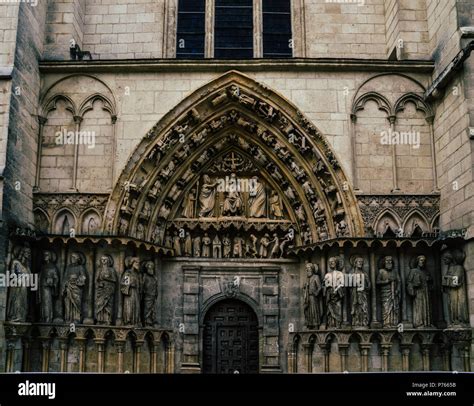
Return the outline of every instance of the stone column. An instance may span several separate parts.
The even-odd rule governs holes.
[[[425,344],[423,344],[421,350],[422,348],[422,359],[423,371],[430,371],[430,349],[431,345]]]
[[[117,303],[116,310],[117,314],[116,315],[116,326],[122,326],[122,315],[123,309],[121,289],[120,282],[124,271],[125,251],[121,249],[119,253],[118,257],[117,268],[116,266],[118,281],[117,285],[116,302]]]
[[[116,127],[117,117],[118,116],[114,115],[111,117],[112,129],[112,159],[111,166],[112,164],[111,173],[111,188],[110,190],[112,191],[115,185],[115,175],[116,167],[115,169],[116,153],[117,149],[116,132],[117,132]]]
[[[123,373],[123,354],[125,349],[125,345],[126,345],[125,341],[116,341],[116,348],[118,361],[117,372],[119,373]]]
[[[42,146],[44,127],[47,121],[47,118],[41,116],[37,116],[39,125],[37,152],[36,166],[35,183],[35,184],[32,191],[37,192],[41,189],[39,189],[40,177],[41,164],[42,150]]]
[[[341,367],[341,372],[347,371],[347,367],[348,349],[348,344],[340,345],[339,343],[339,348]]]
[[[170,373],[168,374],[174,373],[174,347],[172,343],[170,342],[168,347],[166,350],[166,373]]]
[[[371,346],[370,344],[362,344],[364,345],[360,345],[361,357],[361,372],[368,372],[369,368],[369,361],[368,359],[369,353]]]
[[[135,348],[133,353],[134,357],[134,373],[140,373],[140,359],[143,342],[139,342],[137,341],[135,345]]]
[[[323,368],[324,372],[329,372],[329,346],[326,344],[319,344],[321,351],[323,354]]]
[[[451,351],[448,345],[447,345],[442,348],[443,369],[445,371],[450,371],[451,369]]]
[[[6,355],[6,372],[13,372],[14,359],[15,349],[15,342],[13,341],[8,341],[6,346],[7,350]]]
[[[154,343],[150,343],[150,373],[157,373],[157,351],[156,346]]]
[[[463,360],[464,373],[465,372],[469,372],[471,371],[470,364],[470,352],[469,345],[466,345],[460,349],[461,356]]]
[[[96,339],[94,340],[97,346],[98,357],[97,362],[97,372],[102,373],[104,372],[105,354],[104,355],[105,349],[105,340],[103,339]]]
[[[295,373],[297,372],[296,367],[296,361],[295,363],[296,355],[296,351],[293,349],[295,348],[290,348],[290,349],[287,353],[288,373]]]
[[[393,188],[392,193],[399,193],[402,191],[399,189],[398,180],[398,171],[396,159],[397,159],[397,153],[396,144],[392,145],[392,160],[393,182]],[[390,124],[392,134],[395,130],[395,128],[396,116],[393,115],[388,117]]]
[[[46,373],[49,369],[49,358],[50,346],[50,342],[49,338],[42,337],[44,338],[40,338],[42,347],[42,372]]]
[[[405,372],[409,371],[409,357],[411,348],[411,344],[406,344],[401,346],[402,352],[402,371]]]
[[[92,260],[86,259],[86,264],[88,261],[91,267],[87,266],[88,279],[86,299],[85,310],[86,314],[83,320],[83,324],[87,324],[94,325],[94,291],[95,275],[96,259],[97,247],[94,245],[91,250]]]
[[[82,338],[76,338],[76,340],[79,350],[79,372],[85,372],[85,352],[86,340]]]
[[[356,133],[357,127],[356,129],[357,117],[355,114],[350,114],[350,125],[351,147],[352,169],[353,186],[355,191],[360,191],[359,186],[358,175],[357,164],[356,141],[357,134]]]
[[[68,346],[67,339],[61,339],[60,344],[60,372],[67,372],[67,354]]]
[[[388,372],[389,368],[388,367],[388,358],[390,353],[391,345],[382,345],[382,371],[384,372]]]
[[[30,340],[26,339],[22,341],[23,350],[22,369],[23,372],[29,372],[30,370]]]
[[[306,371],[309,373],[312,373],[312,361],[313,345],[311,344],[304,344],[303,346],[304,350],[306,367]]]
[[[405,256],[401,253],[401,249],[399,246],[397,249],[397,257],[398,267],[395,267],[395,271],[397,271],[400,278],[401,304],[401,311],[402,315],[401,315],[403,326],[413,327],[413,325],[408,318],[408,307],[407,309],[408,304],[406,290],[406,284],[404,266],[405,266],[404,261]]]
[[[432,165],[433,187],[433,192],[435,193],[439,192],[438,180],[437,169],[436,165],[437,165],[435,146],[434,131],[433,125],[434,123],[434,116],[428,116],[430,117],[426,117],[426,122],[427,121],[429,125],[430,135],[430,147],[432,159]]]
[[[76,192],[78,191],[77,186],[78,163],[79,147],[79,143],[75,142],[74,148],[73,169],[73,174],[72,185],[71,189]],[[76,133],[74,134],[78,135],[80,131],[81,123],[83,119],[82,117],[78,116],[74,116],[75,128]]]
[[[377,307],[377,300],[376,291],[377,293],[376,277],[377,269],[375,257],[375,253],[373,248],[369,248],[369,266],[370,276],[369,274],[371,285],[370,293],[371,303],[371,312],[372,314],[370,326],[372,328],[382,328],[382,323],[378,320]]]

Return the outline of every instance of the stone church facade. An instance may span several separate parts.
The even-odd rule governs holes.
[[[421,371],[471,371],[472,365],[472,326],[474,322],[473,164],[474,64],[474,3],[462,0],[277,1],[256,0],[226,1],[130,0],[43,0],[0,3],[0,202],[0,370],[11,372],[279,373]],[[233,25],[232,10],[250,18],[250,42],[238,49],[225,25]],[[202,22],[186,31],[186,21]]]

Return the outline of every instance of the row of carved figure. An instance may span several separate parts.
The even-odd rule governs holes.
[[[278,233],[273,233],[272,237],[267,233],[263,234],[260,238],[254,234],[250,234],[248,238],[243,238],[239,233],[232,238],[228,233],[221,237],[217,233],[212,239],[206,231],[201,238],[201,232],[193,238],[189,231],[183,232],[175,231],[172,236],[168,234],[165,238],[165,247],[174,250],[175,256],[183,256],[201,258],[282,258],[288,249],[292,244],[295,236],[291,230],[283,237],[279,236]]]
[[[353,327],[368,327],[370,320],[369,292],[372,288],[369,276],[364,272],[364,259],[356,256],[352,261],[352,270],[348,273],[341,272],[339,264],[339,258],[333,257],[328,260],[328,268],[323,278],[321,278],[318,265],[310,263],[306,264],[307,279],[303,288],[304,302],[304,311],[306,326],[310,329],[318,329],[325,318],[327,328],[340,328],[343,321],[343,297],[347,295],[350,306],[350,312]],[[466,289],[465,271],[463,266],[464,254],[457,251],[447,253],[444,257],[444,261],[448,268],[442,280],[443,291],[447,294],[450,326],[460,326],[468,323],[468,305]],[[406,291],[413,301],[413,327],[418,328],[427,328],[432,327],[432,277],[426,266],[426,257],[421,255],[416,258],[415,267],[409,270],[406,281]],[[378,271],[376,277],[376,283],[379,288],[383,328],[397,327],[401,320],[401,280],[394,267],[394,261],[391,256],[387,256],[382,259],[382,266]]]
[[[112,257],[106,253],[100,257],[93,282],[94,292],[93,299],[95,320],[97,324],[110,325],[114,322],[115,309],[118,308],[116,320],[117,324],[133,326],[141,325],[152,326],[156,324],[156,305],[158,290],[158,284],[155,272],[155,265],[153,261],[145,261],[142,265],[137,257],[128,257],[125,261],[126,268],[119,280]],[[62,278],[56,263],[56,254],[51,251],[43,251],[43,261],[39,275],[39,285],[36,298],[40,311],[40,323],[62,322],[81,323],[88,317],[84,314],[87,298],[87,287],[90,282],[85,263],[85,255],[79,251],[71,253]],[[14,322],[24,322],[29,319],[28,292],[31,288],[27,283],[16,283],[9,286],[7,306],[7,320]],[[26,281],[32,274],[30,266],[31,254],[30,248],[26,246],[20,248],[17,256],[12,260],[10,270],[11,280]],[[116,301],[117,289],[119,289],[121,308]]]
[[[195,189],[191,190],[184,199],[183,206],[182,216],[186,218],[193,218],[212,217],[217,212],[223,216],[241,216],[245,214],[244,191],[248,190],[249,195],[247,200],[248,216],[254,218],[261,218],[270,217],[274,219],[281,219],[284,217],[281,199],[276,191],[272,191],[271,195],[268,199],[265,184],[259,181],[258,177],[254,177],[250,180],[237,178],[236,174],[232,173],[228,178],[211,180],[208,174],[203,176],[201,189],[198,197]],[[224,193],[222,206],[218,212],[215,207],[217,200],[217,193],[220,189],[220,186]]]

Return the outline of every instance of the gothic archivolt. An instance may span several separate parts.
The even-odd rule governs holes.
[[[316,129],[288,102],[241,74],[230,72],[192,95],[153,128],[131,157],[108,203],[104,223],[105,232],[135,238],[173,247],[178,254],[194,255],[193,244],[207,256],[207,245],[215,244],[217,255],[224,256],[224,240],[232,238],[232,257],[259,256],[262,247],[267,246],[267,240],[272,241],[263,257],[280,257],[285,247],[305,245],[332,238],[363,235],[363,222],[355,198],[342,170],[328,144]],[[225,187],[236,183],[253,184],[255,190],[234,190]]]

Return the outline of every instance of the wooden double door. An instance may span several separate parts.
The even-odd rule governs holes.
[[[241,301],[233,299],[229,299],[220,302],[211,307],[205,316],[203,338],[203,373],[227,374],[242,373],[248,374],[258,373],[259,363],[259,350],[258,321],[254,312],[248,305]]]

